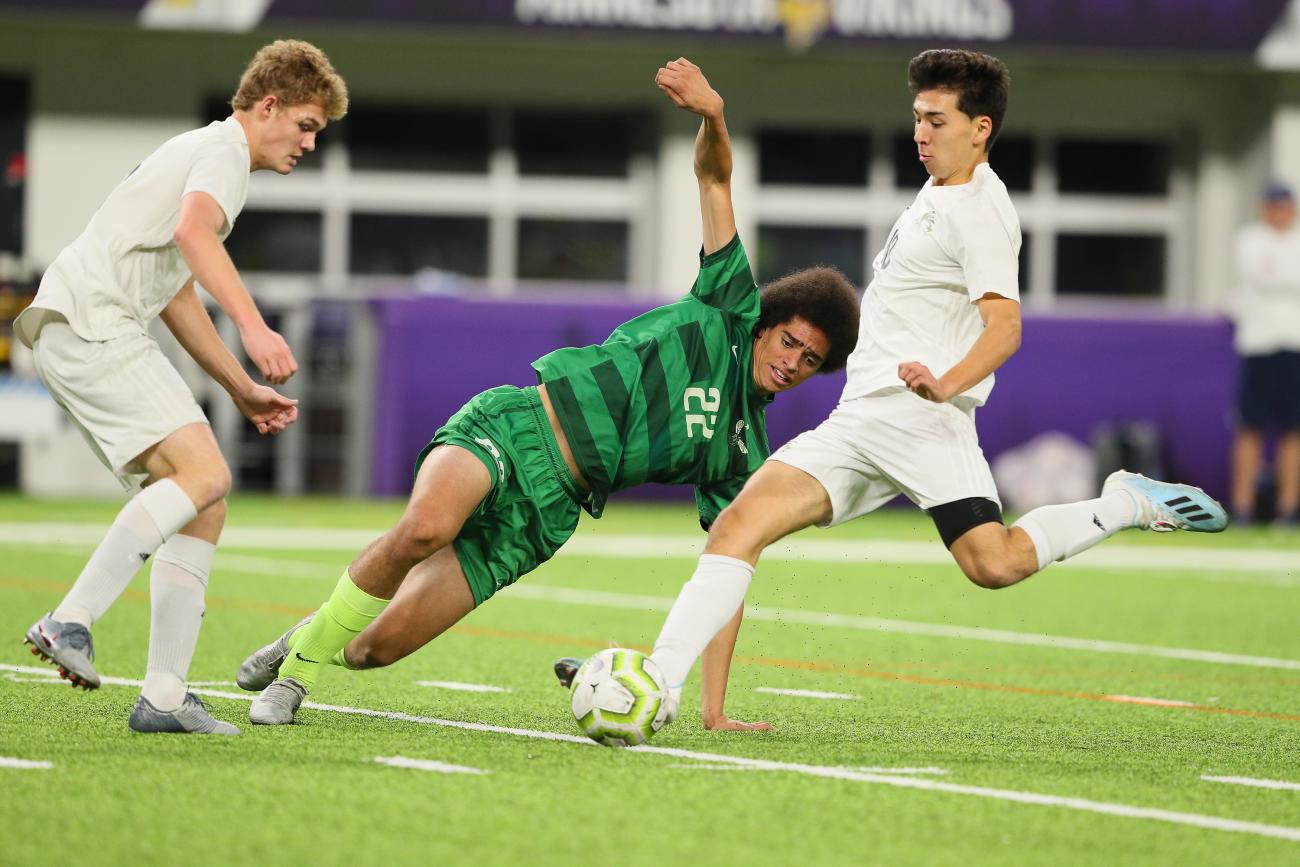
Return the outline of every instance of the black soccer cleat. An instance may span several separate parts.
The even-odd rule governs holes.
[[[555,675],[562,686],[567,689],[571,688],[574,679],[578,671],[584,660],[576,658],[565,657],[557,660],[554,664],[553,668]]]

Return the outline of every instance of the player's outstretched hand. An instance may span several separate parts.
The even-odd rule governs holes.
[[[774,731],[775,727],[771,724],[763,721],[750,723],[730,719],[723,714],[715,717],[704,719],[703,724],[706,729],[716,731]]]
[[[899,365],[898,374],[900,378],[912,392],[928,400],[939,403],[943,403],[949,398],[940,382],[936,379],[927,366],[919,362],[907,362]]]
[[[298,369],[298,365],[291,350],[282,336],[261,322],[241,330],[241,341],[247,354],[267,381],[273,384],[285,383]]]
[[[678,106],[699,115],[707,117],[716,117],[722,113],[724,104],[722,98],[709,84],[699,67],[683,57],[669,62],[658,70],[654,80],[656,85]]]
[[[241,413],[257,427],[259,433],[275,435],[280,433],[297,420],[298,414],[297,400],[288,398],[280,394],[270,387],[254,383],[245,393],[232,396]]]

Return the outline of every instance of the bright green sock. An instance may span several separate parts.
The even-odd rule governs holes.
[[[329,659],[329,664],[345,668],[345,669],[354,670],[354,667],[348,663],[345,653],[346,646],[344,649],[340,649],[334,656]]]
[[[390,601],[372,596],[359,588],[345,570],[328,601],[321,608],[309,624],[296,632],[290,641],[291,653],[281,666],[279,678],[292,677],[309,690],[313,688],[322,666],[333,661],[353,637],[359,633],[385,609]]]

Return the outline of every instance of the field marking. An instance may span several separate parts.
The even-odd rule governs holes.
[[[1271,789],[1300,791],[1300,783],[1232,776],[1216,776],[1204,775],[1199,779],[1206,781],[1233,784],[1254,787]]]
[[[842,663],[740,655],[733,660],[738,663],[785,669],[794,669],[921,685],[949,687],[1045,697],[1133,704],[1115,700],[1111,695],[1073,691],[1019,686],[1014,684],[992,683],[854,667]],[[584,646],[602,649],[612,645],[607,641],[598,641],[578,637],[514,631],[460,624],[451,628],[459,634],[549,643],[569,647]],[[1300,721],[1300,715],[1211,705],[1181,704],[1158,704],[1170,709],[1294,722]],[[289,615],[297,620],[310,611],[304,607],[286,606],[208,596],[208,608],[227,607],[236,609]],[[0,586],[28,586],[46,588],[46,582],[15,582],[0,576]],[[127,588],[122,597],[148,603],[148,594]],[[650,648],[628,645],[649,653]],[[59,679],[48,679],[49,683],[61,683]]]
[[[441,773],[483,775],[490,774],[489,770],[451,764],[437,761],[411,758],[399,756],[375,757],[373,762],[394,767]]]
[[[755,692],[777,695],[830,700],[859,700],[859,696],[851,694],[834,692],[799,689],[790,689],[767,687],[755,687]]]
[[[1200,662],[1300,671],[1300,660],[1253,656],[1213,651],[1019,632],[981,627],[956,626],[767,606],[746,606],[744,615],[747,620],[773,621],[879,632],[896,633],[1008,644],[1040,646],[1054,649],[1157,657]],[[503,599],[520,599],[613,608],[666,611],[676,602],[674,598],[604,591],[585,590],[519,582],[497,595]]]
[[[1194,703],[1186,701],[1113,694],[1105,696],[1108,700],[1118,702],[1164,707],[1178,707],[1193,708],[1198,706]]]
[[[748,620],[774,621],[870,631],[1043,647],[1062,650],[1144,656],[1239,666],[1300,671],[1300,660],[1265,657],[1189,648],[1182,648],[1001,630],[984,627],[970,627],[767,606],[746,606],[745,615]],[[606,591],[586,590],[519,582],[499,594],[498,598],[667,612],[675,598]],[[282,611],[300,617],[306,610],[299,607],[243,604],[239,607]],[[4,530],[18,525],[0,524],[0,536]]]
[[[422,680],[414,682],[418,686],[479,693],[509,693],[513,691],[509,688],[480,684],[441,681]]]
[[[798,774],[820,778],[862,782],[897,787],[962,795],[1128,818],[1151,820],[1200,828],[1300,842],[1300,827],[1279,826],[1214,816],[1038,793],[956,784],[902,775],[869,773],[840,767],[756,759],[643,745],[626,749],[630,753],[661,755],[692,761]],[[434,718],[398,712],[322,704],[305,700],[301,707],[317,710],[485,733],[502,734],[539,740],[580,744],[587,747],[600,747],[588,738],[575,735]],[[256,696],[201,689],[196,694],[251,703]],[[104,684],[142,686],[144,681],[106,677],[101,680]],[[24,673],[38,670],[31,667],[0,664],[0,670]]]
[[[1052,568],[1075,568],[1212,573],[1218,581],[1224,574],[1267,573],[1283,578],[1274,585],[1300,588],[1300,565],[1295,552],[1275,549],[1181,547],[1172,545],[1119,545],[1095,548]],[[803,538],[782,540],[765,550],[764,560],[873,565],[888,564],[952,565],[952,558],[938,541],[840,540]],[[229,527],[222,532],[222,549],[339,551],[356,553],[387,529],[319,529],[295,527]],[[703,536],[612,534],[604,535],[578,534],[563,547],[556,557],[695,559],[703,551]],[[0,522],[0,544],[97,545],[106,530],[107,524],[42,522]]]
[[[51,762],[47,761],[28,760],[8,757],[0,757],[0,768],[27,769],[50,769],[54,766]]]
[[[946,776],[949,772],[945,769],[934,767],[899,767],[895,768],[883,767],[859,767],[852,769],[864,773],[879,773],[893,775],[929,775]]]

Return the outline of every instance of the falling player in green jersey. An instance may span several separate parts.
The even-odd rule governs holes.
[[[245,689],[263,689],[249,711],[252,723],[289,724],[326,663],[354,669],[391,665],[429,642],[497,592],[550,558],[574,532],[582,508],[598,519],[611,492],[646,482],[694,485],[700,521],[707,528],[769,454],[764,411],[775,394],[797,386],[815,373],[841,370],[856,342],[859,309],[854,289],[837,270],[821,267],[790,274],[759,291],[736,231],[730,191],[732,156],[720,97],[690,61],[676,60],[670,88],[659,75],[657,85],[679,106],[703,117],[694,152],[704,230],[700,271],[689,295],[623,323],[601,345],[556,350],[533,363],[539,385],[530,388],[498,387],[475,396],[440,429],[418,459],[413,492],[400,522],[356,557],[318,612],[245,660],[236,679]]]

